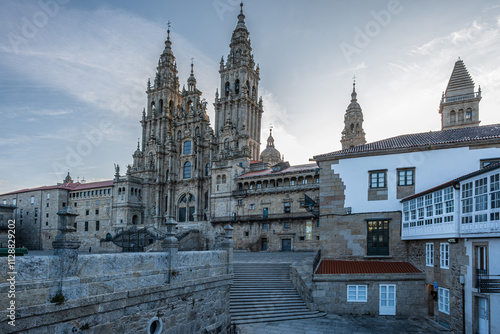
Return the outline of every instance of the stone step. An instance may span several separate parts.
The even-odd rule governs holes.
[[[231,310],[231,317],[248,316],[262,316],[279,315],[285,313],[289,315],[295,314],[299,315],[311,312],[303,307],[296,308],[288,307],[281,307],[283,308],[270,309],[272,308],[266,309],[253,309]]]
[[[297,303],[297,305],[268,305],[264,306],[260,305],[256,305],[253,308],[252,305],[248,306],[235,307],[231,307],[231,315],[237,315],[254,314],[254,312],[262,312],[267,313],[284,311],[295,310],[299,310],[304,311],[304,304]]]
[[[273,297],[294,296],[299,296],[297,292],[295,291],[278,291],[274,293],[262,292],[254,292],[250,294],[246,292],[237,292],[231,293],[232,298],[233,297],[242,297],[244,298],[245,296],[260,297],[267,299],[273,298]]]
[[[306,305],[303,301],[287,302],[268,301],[270,302],[254,303],[256,304],[250,303],[243,303],[241,302],[231,303],[230,308],[232,310],[246,309],[261,308],[265,308],[263,309],[269,308],[292,307],[305,307]]]
[[[288,313],[275,314],[271,314],[268,316],[260,316],[256,317],[248,316],[242,317],[244,316],[239,316],[232,318],[232,322],[238,325],[243,324],[263,322],[285,321],[288,320],[296,320],[312,318],[321,317],[325,315],[325,314],[313,311],[309,311],[309,313],[299,314],[295,314],[291,315]]]
[[[279,292],[284,292],[291,291],[296,292],[296,291],[293,287],[293,285],[289,287],[250,287],[246,286],[236,287],[231,288],[231,293],[239,293],[243,292],[247,293],[262,292],[270,293]]]

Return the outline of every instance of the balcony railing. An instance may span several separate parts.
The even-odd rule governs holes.
[[[437,234],[440,235],[446,235],[449,237],[458,237],[458,224],[452,221],[450,222],[434,223],[426,225],[424,220],[423,225],[410,226],[410,222],[403,222],[402,236],[403,240],[406,238],[429,237]]]
[[[462,223],[460,225],[460,232],[461,234],[465,234],[488,233],[500,233],[500,221],[486,221],[484,222]]]
[[[468,94],[464,94],[456,96],[448,97],[442,97],[442,103],[449,103],[454,102],[471,99],[477,98],[481,98],[481,91],[477,91],[479,92],[476,92]]]
[[[211,216],[211,223],[216,223],[250,221],[258,221],[281,220],[290,220],[310,218],[314,218],[313,214],[309,212],[293,212],[291,213],[287,213],[269,214],[265,215],[263,214],[245,215],[223,216]]]
[[[500,275],[487,275],[487,270],[477,269],[477,283],[478,289],[480,293],[500,293]]]

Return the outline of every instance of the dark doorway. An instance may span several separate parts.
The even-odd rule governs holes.
[[[263,251],[267,251],[268,242],[267,239],[262,239],[262,245],[261,250]]]
[[[288,251],[286,252],[291,251],[291,239],[282,239],[282,251]]]

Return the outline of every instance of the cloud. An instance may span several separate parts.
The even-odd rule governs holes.
[[[42,110],[32,110],[31,113],[38,116],[60,116],[69,114],[73,113],[73,110],[52,110],[44,109]]]
[[[19,46],[18,51],[11,48],[6,38],[0,39],[0,49],[4,54],[0,62],[27,79],[36,82],[45,89],[58,89],[97,109],[109,111],[122,116],[137,118],[146,103],[145,91],[148,78],[154,80],[156,63],[163,50],[163,42],[166,37],[166,32],[164,28],[122,10],[101,9],[93,12],[78,10],[65,10],[61,9],[34,38],[27,40]],[[179,71],[185,77],[180,79],[181,86],[189,74],[189,58],[194,57],[197,76],[208,77],[217,77],[217,64],[188,42],[180,35],[171,32],[171,37]],[[57,116],[56,112],[41,111],[46,115]],[[218,86],[209,81],[212,88]],[[5,36],[10,32],[0,31]],[[29,12],[30,7],[21,9]]]

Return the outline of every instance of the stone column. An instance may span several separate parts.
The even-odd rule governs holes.
[[[59,226],[60,233],[55,238],[52,244],[54,250],[53,254],[57,256],[61,257],[61,278],[67,277],[76,276],[77,271],[78,253],[78,249],[81,243],[73,233],[77,231],[74,225],[75,218],[79,215],[70,206],[66,206],[65,208],[57,213],[60,221],[60,228]]]
[[[168,266],[169,270],[168,277],[168,283],[172,282],[171,281],[173,268],[175,268],[177,264],[178,240],[175,236],[176,233],[175,230],[177,223],[171,216],[165,221],[166,231],[166,236],[162,243],[162,247],[164,252],[169,252],[169,262]]]
[[[233,230],[232,226],[228,224],[224,227],[225,233],[224,241],[222,243],[222,248],[226,250],[227,254],[227,273],[229,274],[233,274],[233,250],[234,246],[233,237]]]

